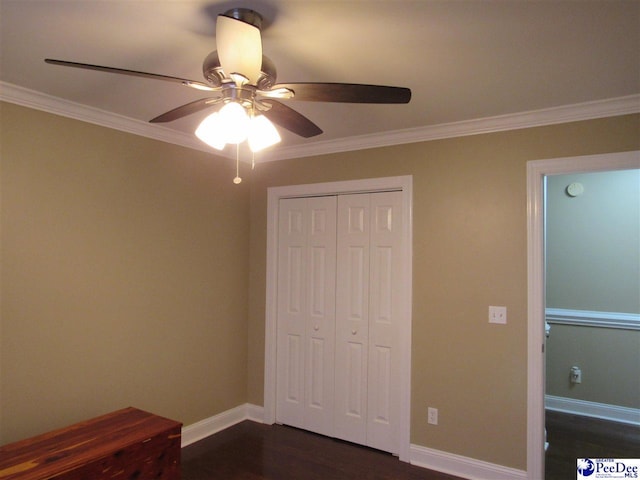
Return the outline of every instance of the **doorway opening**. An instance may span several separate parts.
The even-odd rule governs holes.
[[[528,352],[527,439],[527,470],[529,478],[544,478],[544,470],[545,374],[545,301],[544,200],[544,184],[546,176],[567,174],[632,169],[640,168],[640,151],[532,161],[527,164],[528,272]]]

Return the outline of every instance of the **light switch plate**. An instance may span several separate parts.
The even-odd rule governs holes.
[[[507,306],[489,306],[489,323],[502,324],[507,324]]]

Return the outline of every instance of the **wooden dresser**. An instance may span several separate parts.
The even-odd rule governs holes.
[[[130,407],[64,428],[0,447],[0,480],[40,480],[45,479],[68,480],[88,480],[111,479],[116,480],[151,479],[180,480],[181,423]]]

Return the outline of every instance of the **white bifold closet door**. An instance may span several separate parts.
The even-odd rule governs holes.
[[[277,404],[276,409],[278,422],[332,436],[333,432],[335,311],[336,251],[336,196],[324,197],[281,199],[279,207],[278,270],[277,366],[276,385]]]
[[[277,379],[276,421],[398,454],[400,393],[399,382],[398,326],[399,299],[393,288],[401,283],[400,252],[402,248],[401,192],[375,193],[281,200],[279,216]]]
[[[334,436],[343,439],[398,454],[400,389],[397,383],[400,377],[399,365],[397,316],[399,311],[398,297],[393,288],[401,284],[400,250],[402,246],[401,192],[386,192],[366,195],[347,195],[339,197],[338,204],[336,325],[336,362],[335,379]]]

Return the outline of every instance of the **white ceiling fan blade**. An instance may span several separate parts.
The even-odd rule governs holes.
[[[262,64],[262,48],[260,30],[256,27],[245,22],[218,14],[216,26],[216,43],[221,67],[227,76],[233,73],[239,73],[248,78],[250,83],[255,85],[260,75]]]

